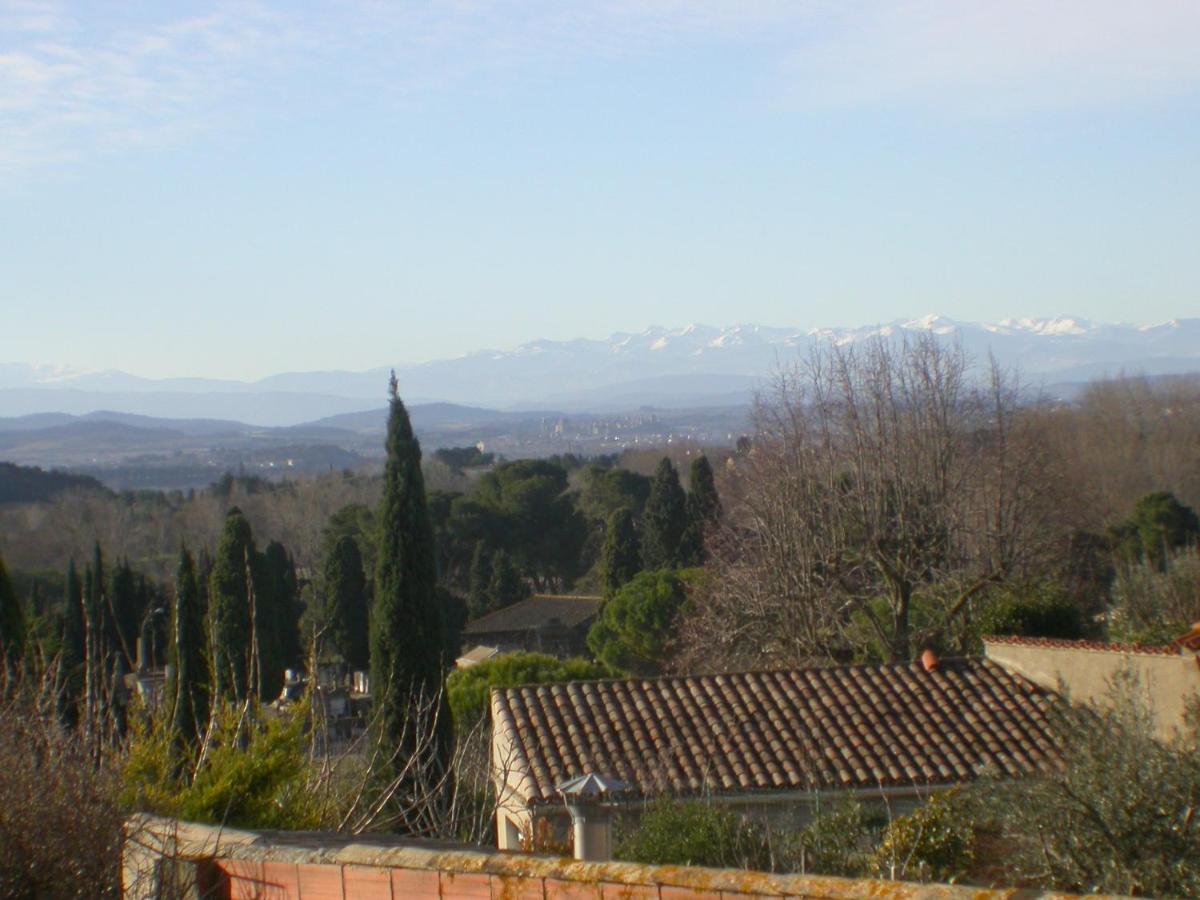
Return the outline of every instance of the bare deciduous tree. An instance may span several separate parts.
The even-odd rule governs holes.
[[[1037,418],[1021,412],[1016,381],[993,363],[978,378],[962,349],[929,336],[899,343],[881,339],[862,347],[822,345],[794,367],[779,371],[770,391],[756,401],[754,447],[733,464],[726,487],[730,515],[713,542],[715,579],[695,598],[688,639],[702,665],[745,665],[853,655],[869,646],[888,659],[908,659],[924,643],[938,638],[986,588],[1009,578],[1035,560],[1050,512],[1051,459],[1036,435]]]

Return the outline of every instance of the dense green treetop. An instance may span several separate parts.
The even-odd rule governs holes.
[[[615,511],[624,508],[629,509],[635,521],[640,518],[650,493],[651,479],[634,471],[618,468],[607,468],[592,464],[584,470],[582,487],[578,499],[579,510],[590,520],[602,523],[607,522]]]
[[[1170,492],[1153,492],[1138,499],[1130,519],[1113,529],[1119,546],[1128,558],[1145,559],[1162,566],[1172,550],[1197,541],[1200,536],[1200,518],[1192,508],[1181,503]]]
[[[622,587],[603,606],[587,637],[588,646],[597,659],[614,669],[636,676],[653,676],[661,673],[668,659],[678,620],[687,598],[688,580],[697,577],[699,570],[678,571],[660,570],[640,573]]]
[[[608,520],[601,559],[602,576],[605,596],[609,597],[642,570],[640,541],[634,525],[633,513],[629,508],[623,507],[613,511]]]

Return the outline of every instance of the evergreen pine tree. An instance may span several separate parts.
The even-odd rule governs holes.
[[[232,507],[226,516],[210,578],[209,601],[212,627],[213,665],[213,699],[243,700],[248,696],[250,688],[250,660],[253,650],[253,625],[250,612],[250,596],[255,553],[250,525],[238,507]]]
[[[446,639],[444,616],[438,606],[436,583],[437,577],[433,533],[427,505],[419,444],[416,440],[393,373],[389,384],[390,396],[383,494],[379,519],[379,550],[373,606],[370,618],[370,657],[373,712],[380,747],[394,753],[403,766],[418,745],[417,730],[433,727],[431,722],[416,721],[418,709],[440,695],[441,709],[437,717],[438,731],[429,763],[443,772],[450,752],[451,722],[443,687]]]
[[[492,575],[491,557],[483,541],[477,541],[472,556],[469,573],[468,604],[469,618],[474,619],[486,614],[491,604],[490,594]]]
[[[642,527],[642,555],[644,568],[649,571],[675,567],[681,564],[680,554],[681,544],[687,524],[686,496],[680,483],[677,471],[668,458],[664,457],[657,467],[643,514]]]
[[[491,558],[491,576],[488,593],[489,601],[489,611],[502,609],[529,596],[529,588],[514,565],[510,556],[503,550],[498,550]]]
[[[18,664],[23,655],[25,639],[25,621],[19,601],[7,571],[2,557],[0,557],[0,670],[11,669]]]
[[[209,714],[209,678],[203,610],[195,562],[186,548],[181,548],[175,581],[175,602],[172,609],[171,636],[168,646],[169,674],[165,694],[169,707],[174,741],[181,755],[189,754],[206,727]]]
[[[328,633],[332,646],[352,670],[365,670],[369,663],[368,596],[362,557],[356,541],[350,535],[342,535],[329,550],[323,565],[323,578],[326,597],[326,620],[328,624]]]
[[[602,554],[602,569],[605,598],[609,597],[641,571],[641,552],[639,538],[635,529],[632,511],[625,507],[614,511],[608,519]]]

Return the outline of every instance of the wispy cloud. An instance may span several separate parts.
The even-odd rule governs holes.
[[[1200,4],[1192,0],[985,0],[909,0],[905,2],[861,1],[846,4],[820,35],[797,43],[782,70],[793,97],[821,106],[895,103],[983,113],[1069,107],[1095,107],[1200,93]]]
[[[983,3],[954,0],[600,0],[593,2],[516,2],[512,0],[431,0],[403,3],[368,0],[305,3],[229,2],[182,13],[154,4],[70,4],[32,0],[0,0],[0,176],[133,147],[176,143],[225,124],[244,110],[271,104],[280,109],[326,103],[346,91],[419,94],[487,84],[588,59],[617,59],[695,43],[744,45],[752,41],[762,60],[762,79],[782,96],[804,105],[921,104],[954,110],[1108,104],[1196,92],[1200,82],[1200,4],[1193,0],[1007,0]]]

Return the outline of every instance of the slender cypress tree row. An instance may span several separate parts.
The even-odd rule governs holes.
[[[622,507],[611,514],[607,523],[604,544],[602,550],[602,565],[604,592],[606,598],[610,597],[623,585],[633,578],[642,568],[641,551],[638,535],[635,529],[632,511],[627,507]]]
[[[209,677],[203,607],[195,562],[186,548],[181,548],[175,583],[175,601],[172,611],[172,623],[168,654],[170,668],[165,693],[168,702],[174,742],[181,754],[186,754],[205,730],[209,715]]]
[[[255,554],[250,526],[239,508],[233,506],[227,514],[210,577],[210,613],[212,624],[213,666],[213,697],[238,701],[244,700],[250,692],[250,665],[254,642],[250,606],[252,583],[251,573]]]
[[[418,708],[440,695],[441,707],[433,756],[417,768],[444,771],[450,749],[451,723],[443,687],[445,637],[443,616],[437,602],[435,548],[421,468],[421,453],[406,410],[398,395],[394,372],[390,382],[390,401],[383,494],[379,520],[379,550],[374,601],[370,619],[370,657],[373,716],[381,748],[387,753],[396,752],[399,766],[411,755],[418,742],[417,730],[431,727],[431,723],[417,721]]]
[[[677,471],[668,458],[664,457],[657,467],[642,518],[642,556],[645,569],[650,570],[677,567],[681,562],[680,555],[681,543],[687,524],[686,496],[680,483]]]
[[[326,618],[329,623],[329,636],[333,647],[351,669],[362,670],[367,668],[369,661],[369,647],[367,587],[362,558],[357,542],[350,535],[342,535],[330,549],[323,566],[323,578],[326,595]]]

